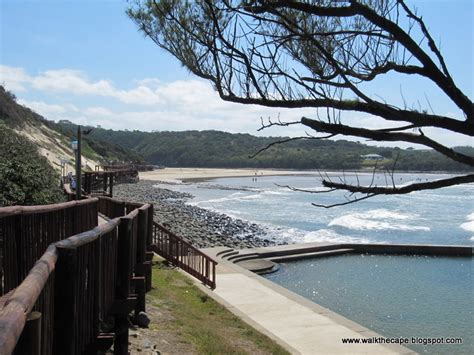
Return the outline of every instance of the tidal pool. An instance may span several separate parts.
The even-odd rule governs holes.
[[[392,255],[350,254],[346,255],[296,261],[282,263],[280,270],[272,274],[265,275],[266,278],[278,284],[387,337],[426,338],[462,338],[463,343],[454,345],[434,345],[410,344],[406,346],[420,353],[439,354],[472,354],[474,350],[473,345],[473,269],[474,263],[472,257],[447,257]]]

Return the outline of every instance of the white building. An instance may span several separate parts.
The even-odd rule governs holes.
[[[383,156],[376,154],[367,154],[365,155],[361,155],[361,157],[365,160],[371,160],[375,161],[379,160],[383,160],[384,158]]]

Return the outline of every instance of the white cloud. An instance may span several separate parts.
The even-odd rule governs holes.
[[[91,82],[79,71],[67,69],[61,69],[57,70],[50,70],[43,72],[34,78],[31,82],[33,88],[42,91],[49,91],[61,93],[71,93],[77,95],[94,95],[107,96],[113,93],[115,89],[111,83],[106,80],[102,80],[95,82]]]
[[[32,79],[22,68],[5,66],[6,65],[0,65],[0,84],[5,86],[7,90],[15,92],[25,92],[26,90],[24,85],[32,80]]]
[[[147,105],[152,105],[161,104],[160,94],[149,87],[142,85],[129,90],[122,90],[117,88],[112,82],[108,80],[90,81],[82,72],[68,69],[61,69],[59,70],[48,70],[33,78],[32,83],[33,88],[43,91],[50,91],[58,93],[62,93],[78,95],[83,95],[98,96],[114,98],[126,104]],[[144,82],[150,82],[149,79]]]
[[[260,125],[260,118],[287,121],[297,121],[303,116],[317,118],[317,109],[283,109],[230,103],[221,100],[209,83],[202,80],[179,80],[167,83],[155,78],[145,78],[134,82],[135,86],[127,89],[119,87],[110,80],[102,79],[93,81],[82,72],[69,69],[47,70],[36,75],[32,75],[17,67],[0,66],[1,79],[6,82],[9,89],[28,90],[44,96],[43,101],[33,100],[21,100],[20,102],[50,119],[68,119],[80,124],[97,125],[114,129],[165,130],[213,129],[234,132],[246,132],[254,134],[296,136],[314,132],[302,126],[277,127],[256,132]],[[393,127],[395,123],[385,121],[367,114],[353,113],[343,113],[343,123],[371,129]],[[458,137],[450,133],[425,130],[443,143],[448,145],[471,144],[466,137]],[[365,142],[364,139],[338,136],[337,139],[346,138],[372,144],[409,146],[399,142],[388,143],[384,142]],[[69,104],[58,104],[58,102],[69,102]],[[97,97],[102,102],[97,105]],[[324,119],[323,109],[320,117]]]
[[[22,99],[18,99],[18,103],[31,109],[37,113],[50,119],[57,119],[63,118],[64,114],[77,112],[79,111],[77,107],[71,104],[62,105],[54,104],[49,104],[42,101],[30,101]]]
[[[89,107],[84,110],[85,115],[89,116],[93,116],[106,117],[110,116],[113,114],[112,111],[106,108],[102,107]]]
[[[160,79],[156,78],[147,78],[143,79],[134,81],[140,86],[144,86],[156,88],[162,85],[162,81]]]

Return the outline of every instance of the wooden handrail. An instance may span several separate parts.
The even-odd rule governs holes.
[[[96,202],[99,200],[96,198],[92,198],[88,199],[75,201],[64,202],[55,204],[32,206],[18,206],[0,207],[0,217],[5,217],[14,215],[25,214],[44,213],[56,211],[76,206],[83,205],[91,204]]]
[[[202,251],[195,247],[184,239],[176,235],[172,232],[167,229],[163,226],[156,222],[154,222],[154,226],[159,229],[173,237],[189,247],[197,254],[206,258],[208,258],[214,263],[217,265],[217,261],[216,261],[206,254],[202,252]]]
[[[66,239],[60,241],[56,243],[57,247],[71,248],[78,247],[84,245],[93,241],[99,237],[110,232],[117,227],[120,223],[120,218],[116,218],[111,220],[107,223],[100,225],[91,230],[72,236]]]
[[[129,206],[133,206],[137,208],[139,208],[145,205],[150,205],[141,203],[119,200],[106,196],[99,196],[101,197],[97,197],[101,200],[105,200],[109,201],[113,203],[121,203],[125,204]]]
[[[195,277],[213,289],[216,287],[216,283],[215,270],[217,262],[209,256],[198,249],[184,239],[179,237],[156,222],[153,222],[153,240],[150,249],[152,250],[194,277]],[[197,262],[195,257],[198,258]]]
[[[51,245],[36,263],[26,278],[15,290],[6,303],[4,307],[0,312],[0,354],[11,354],[15,347],[25,325],[28,313],[32,310],[50,275],[55,268],[57,257],[57,250],[55,246]]]

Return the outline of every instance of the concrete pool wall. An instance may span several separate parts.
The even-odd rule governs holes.
[[[473,253],[473,246],[442,245],[402,244],[360,244],[338,243],[305,243],[303,244],[295,244],[239,250],[227,249],[220,251],[217,256],[221,259],[225,259],[251,271],[259,273],[265,273],[277,270],[279,261],[291,261],[312,258],[332,256],[350,253],[391,254],[416,255],[445,256],[457,256],[472,257]]]

